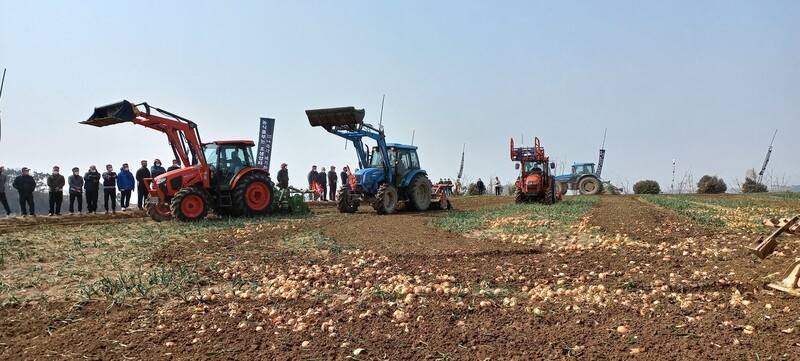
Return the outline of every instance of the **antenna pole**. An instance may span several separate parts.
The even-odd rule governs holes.
[[[415,134],[415,130],[416,129],[412,130],[412,136],[411,145],[415,144],[414,143]]]
[[[384,107],[385,95],[385,93],[382,98],[381,110],[379,122],[379,127],[382,127],[382,119]]]
[[[607,128],[605,128],[604,133],[603,141],[602,144],[601,149],[605,148],[604,147],[605,141],[606,140]]]

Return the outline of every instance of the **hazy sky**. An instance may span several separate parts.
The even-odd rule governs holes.
[[[496,175],[505,183],[517,177],[507,147],[510,136],[530,144],[536,135],[557,164],[596,160],[604,129],[608,128],[604,178],[619,184],[653,178],[668,190],[674,157],[679,179],[689,170],[697,180],[704,174],[721,175],[730,185],[750,168],[760,167],[774,129],[779,128],[769,169],[792,184],[800,184],[800,144],[795,137],[800,133],[800,2],[794,1],[284,1],[0,1],[0,68],[9,68],[0,105],[2,124],[0,164],[47,172],[54,163],[64,167],[129,163],[160,158],[167,164],[172,156],[164,135],[132,124],[101,128],[79,125],[96,107],[125,99],[161,107],[197,122],[203,139],[256,139],[259,116],[276,117],[272,171],[283,161],[289,164],[291,183],[301,186],[312,163],[320,166],[357,164],[352,145],[345,149],[343,140],[308,124],[304,109],[353,105],[366,110],[366,122],[378,124],[382,94],[387,95],[383,120],[389,142],[410,142],[414,129],[422,163],[434,180],[457,175],[462,144],[466,144],[466,175],[471,181]]]

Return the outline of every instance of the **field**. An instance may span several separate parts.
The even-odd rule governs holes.
[[[760,224],[765,218],[800,214],[800,198],[796,194],[570,197],[555,206],[513,204],[512,197],[454,197],[454,210],[379,216],[364,206],[357,214],[340,214],[330,204],[312,204],[312,215],[241,219],[211,218],[200,224],[156,223],[137,212],[111,217],[0,220],[0,359],[174,359],[385,360],[624,359],[662,360],[679,359],[787,360],[800,358],[800,299],[765,287],[800,255],[800,236],[783,236],[775,253],[762,262],[745,250],[756,237],[772,231]]]

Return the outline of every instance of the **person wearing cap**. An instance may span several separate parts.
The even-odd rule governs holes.
[[[52,173],[45,179],[49,190],[49,217],[54,215],[59,216],[61,212],[61,208],[63,200],[63,188],[66,184],[65,179],[60,173],[60,169],[57,165],[52,168]]]
[[[26,204],[30,209],[30,215],[35,218],[35,210],[33,194],[36,188],[36,183],[33,177],[29,175],[29,168],[23,167],[21,171],[23,173],[14,179],[12,186],[19,192],[19,202],[22,216],[24,217],[28,215],[28,210]]]
[[[167,168],[167,172],[179,169],[181,168],[179,160],[175,159],[172,160],[172,164],[171,166]]]
[[[84,176],[84,188],[86,192],[87,213],[91,214],[96,212],[98,200],[101,175],[97,170],[95,165],[91,165],[88,172]]]
[[[344,188],[349,190],[350,189],[349,178],[347,173],[348,167],[349,166],[344,166],[340,174],[341,181],[342,183]]]
[[[331,201],[336,201],[337,177],[338,179],[337,174],[335,170],[335,166],[331,165],[327,175],[328,179],[329,195],[329,200]]]
[[[166,169],[162,166],[160,159],[155,159],[154,161],[154,165],[150,168],[151,178],[155,178],[160,175],[166,173]]]
[[[146,160],[141,160],[141,168],[138,169],[135,176],[137,184],[137,206],[139,210],[142,210],[144,206],[144,202],[148,196],[148,191],[144,181],[145,178],[151,178],[151,174],[148,168]]]
[[[315,191],[316,189],[316,186],[318,179],[317,165],[312,165],[312,168],[307,177],[308,182],[308,186],[310,190]],[[312,199],[309,200],[315,200],[315,202],[318,198],[318,193],[314,192],[311,195]]]
[[[70,214],[74,214],[74,204],[77,199],[77,204],[78,214],[82,213],[83,193],[84,178],[80,175],[80,171],[78,167],[74,167],[72,170],[72,175],[67,178],[67,182],[69,189],[69,210]]]
[[[318,174],[318,179],[320,198],[321,201],[327,201],[327,173],[325,169],[325,167],[322,167],[320,172]]]
[[[288,168],[287,170],[288,165],[286,163],[282,163],[280,167],[280,169],[277,174],[277,187],[280,189],[287,189],[289,186],[289,181]]]
[[[124,163],[121,168],[117,178],[117,185],[120,191],[121,195],[120,203],[122,212],[128,210],[132,192],[133,188],[134,190],[135,182],[134,175],[130,172],[128,163]]]
[[[10,207],[7,200],[6,194],[7,176],[3,173],[5,169],[4,166],[0,166],[0,202],[3,206],[6,212],[9,217],[11,216],[11,212]]]
[[[107,163],[106,167],[106,171],[102,175],[103,181],[104,199],[104,203],[105,213],[108,214],[109,208],[109,201],[111,201],[112,211],[115,215],[116,205],[116,185],[117,173],[113,171],[113,165]]]

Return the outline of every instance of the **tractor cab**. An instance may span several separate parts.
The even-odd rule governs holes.
[[[369,158],[369,168],[376,168],[383,169],[388,166],[390,171],[394,174],[394,182],[396,186],[402,186],[406,178],[406,175],[412,171],[421,169],[417,153],[417,147],[409,145],[390,143],[386,146],[387,159],[384,163],[383,154],[378,146],[372,148],[372,152]]]
[[[255,160],[252,153],[252,148],[255,144],[251,141],[218,141],[211,143],[204,144],[204,154],[212,175],[212,186],[218,187],[223,190],[230,190],[232,182],[237,174],[243,169],[255,166]]]
[[[572,166],[572,177],[579,177],[583,175],[590,174],[595,174],[595,163],[574,163]]]

